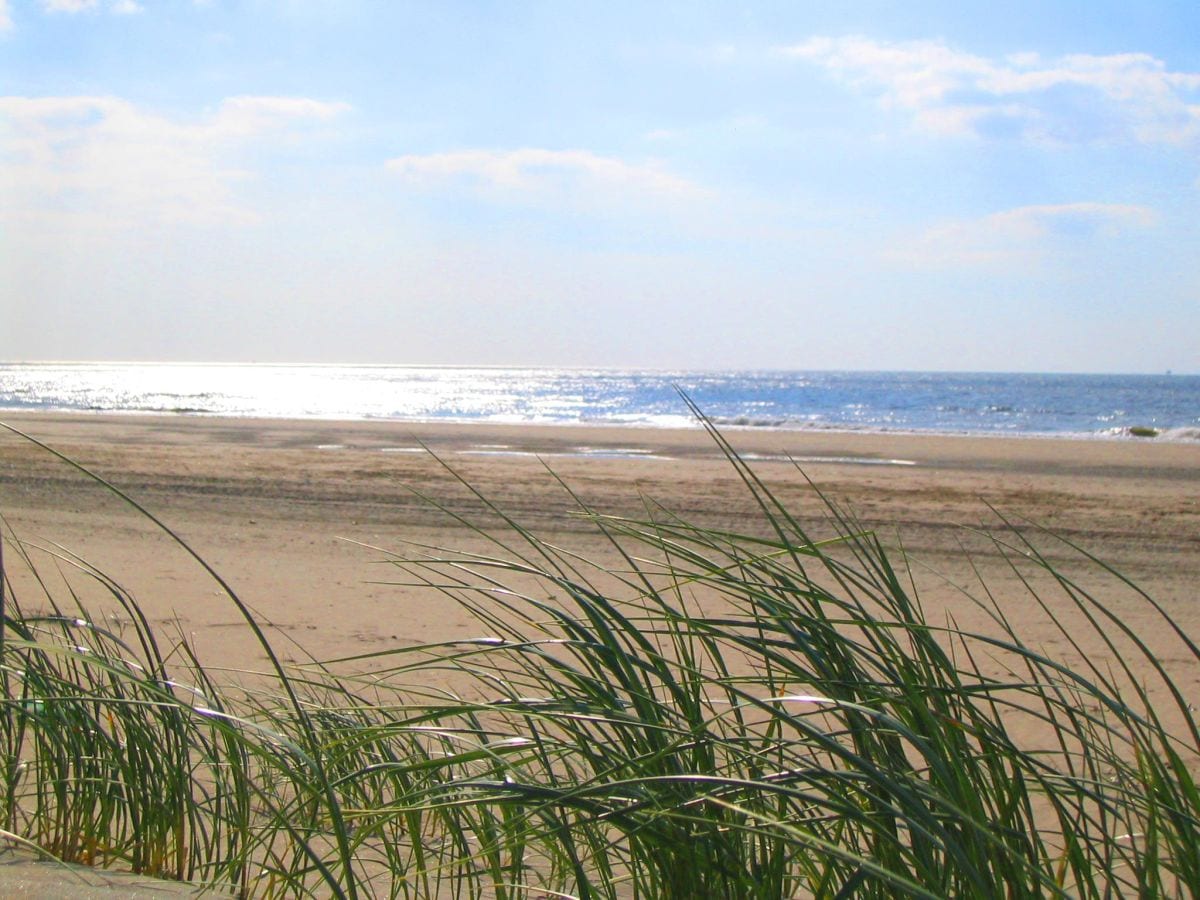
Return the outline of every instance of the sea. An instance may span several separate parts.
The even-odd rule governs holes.
[[[418,366],[135,363],[0,363],[0,410],[47,410],[72,412],[352,420],[610,425],[643,428],[697,426],[685,396],[718,426],[728,429],[818,429],[852,431],[1031,436],[1200,442],[1200,375],[1126,375],[825,371],[667,371],[563,368],[433,367]]]

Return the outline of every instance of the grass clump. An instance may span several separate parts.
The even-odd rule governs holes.
[[[785,897],[1030,897],[1194,896],[1200,893],[1200,795],[1194,782],[1200,734],[1186,697],[1150,648],[1094,595],[1050,564],[1016,529],[996,539],[998,547],[1043,576],[1021,600],[981,599],[995,627],[977,632],[926,620],[902,558],[830,503],[831,538],[815,541],[715,430],[713,434],[762,510],[761,534],[697,527],[652,506],[640,520],[580,511],[612,549],[604,564],[551,545],[489,505],[485,527],[459,520],[494,548],[485,554],[414,548],[390,556],[403,580],[471,610],[482,631],[460,640],[291,667],[276,662],[268,680],[248,688],[216,683],[179,637],[165,647],[119,584],[64,553],[59,562],[104,585],[134,623],[126,636],[101,629],[70,598],[38,597],[49,612],[28,613],[9,596],[0,660],[5,706],[0,728],[5,803],[0,827],[64,858],[204,882],[248,896],[780,898]],[[1026,643],[1006,612],[1017,602],[1039,606],[1075,649],[1085,637],[1061,612],[1068,608],[1116,663],[1065,665]],[[1182,653],[1200,659],[1190,637],[1173,625]]]

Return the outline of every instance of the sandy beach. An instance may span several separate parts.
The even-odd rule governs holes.
[[[397,584],[404,576],[385,559],[410,543],[480,550],[482,541],[450,516],[481,517],[483,506],[455,477],[455,472],[525,526],[601,560],[612,551],[574,513],[582,501],[601,513],[643,516],[648,502],[702,524],[756,532],[763,527],[753,501],[713,441],[700,429],[679,430],[303,421],[8,413],[0,419],[40,439],[129,493],[185,539],[275,631],[287,658],[332,658],[410,643],[476,634],[480,627],[436,592]],[[1007,610],[1036,634],[1038,618],[1013,571],[976,528],[999,526],[998,510],[1070,572],[1085,571],[1071,550],[1040,538],[1034,525],[1045,526],[1111,564],[1155,598],[1193,634],[1200,634],[1200,444],[732,430],[727,436],[816,539],[833,535],[826,508],[804,476],[913,558],[919,592],[929,614],[971,622],[976,613],[957,588],[977,590],[976,569]],[[263,659],[230,603],[198,564],[146,519],[45,450],[7,431],[0,436],[0,511],[45,578],[67,577],[90,606],[120,620],[100,586],[57,557],[75,555],[120,583],[164,630],[189,636],[204,662],[242,670],[260,668]],[[1161,620],[1120,584],[1089,571],[1082,576],[1128,621],[1155,639],[1166,638]],[[14,592],[27,610],[44,606],[31,575],[11,548],[5,558]],[[578,499],[565,491],[548,469],[572,488]],[[1168,648],[1166,662],[1186,659]]]
[[[484,628],[436,590],[411,586],[388,556],[422,546],[487,551],[486,542],[463,522],[496,524],[479,494],[538,534],[608,565],[619,565],[614,552],[578,514],[581,504],[603,513],[632,516],[675,514],[704,525],[755,533],[764,531],[760,512],[730,462],[702,429],[674,430],[298,421],[66,414],[4,414],[0,420],[44,442],[132,496],[200,554],[256,612],[284,661],[333,660],[438,640],[479,636]],[[1187,695],[1200,692],[1200,673],[1165,621],[1130,587],[1038,530],[1041,524],[1112,565],[1153,597],[1190,635],[1200,635],[1200,444],[731,430],[726,436],[815,540],[835,534],[824,495],[912,559],[912,578],[930,621],[986,630],[990,623],[967,596],[984,597],[981,580],[1030,645],[1076,667],[1082,655],[1106,671],[1118,663],[1093,633],[1079,645],[1052,628],[1023,583],[1028,578],[1054,613],[1069,623],[1076,614],[1045,575],[1018,559],[1015,567],[980,531],[1010,524],[1002,539],[1015,547],[1027,539],[1138,632]],[[43,583],[60,604],[75,593],[92,619],[120,632],[128,617],[89,566],[120,583],[155,624],[162,647],[184,635],[212,676],[245,683],[267,668],[264,654],[230,600],[199,564],[149,519],[56,456],[17,434],[0,432],[0,506],[5,528],[5,575],[25,614],[48,609]],[[14,896],[104,896],[133,889],[103,876],[29,864],[10,856],[0,880]],[[1165,711],[1168,728],[1175,717],[1163,687],[1150,684],[1150,701]],[[1131,656],[1138,680],[1153,674],[1144,657]],[[1009,732],[1021,740],[1040,740],[1023,721]],[[146,890],[187,894],[192,887],[149,884]],[[359,659],[347,664],[361,672],[374,661]]]

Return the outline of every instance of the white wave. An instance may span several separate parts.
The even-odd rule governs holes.
[[[1157,439],[1167,441],[1200,441],[1200,427],[1180,427],[1163,430],[1159,435]]]

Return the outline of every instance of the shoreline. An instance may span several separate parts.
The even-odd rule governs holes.
[[[645,433],[703,431],[700,422],[663,424],[598,421],[501,421],[493,419],[415,418],[392,418],[366,415],[357,417],[321,416],[272,416],[256,414],[238,415],[198,409],[178,409],[116,410],[12,407],[0,407],[0,422],[8,419],[71,417],[105,419],[138,418],[327,424],[363,424],[421,429],[432,427],[519,429],[523,428],[616,430]],[[720,430],[731,434],[832,435],[857,435],[886,437],[945,438],[1088,442],[1123,442],[1139,444],[1179,444],[1200,446],[1200,426],[1152,427],[1153,435],[1131,433],[1137,426],[1088,432],[1006,431],[891,429],[865,426],[856,428],[841,424],[755,425],[713,418],[712,422]]]
[[[275,437],[285,432],[323,434],[345,432],[357,437],[384,433],[414,436],[434,443],[459,446],[477,436],[484,447],[493,439],[517,437],[522,446],[556,448],[572,445],[614,446],[626,443],[673,447],[687,456],[694,455],[699,444],[716,451],[711,438],[699,421],[689,426],[606,423],[465,421],[364,418],[279,417],[127,411],[0,410],[0,421],[20,428],[21,423],[34,424],[60,435],[73,425],[124,426],[167,432],[201,432],[210,428],[242,430]],[[1032,446],[1061,444],[1077,450],[1099,446],[1111,450],[1085,451],[1080,456],[1120,459],[1134,448],[1158,459],[1172,459],[1183,465],[1200,464],[1200,440],[1091,435],[1079,433],[1038,433],[850,429],[833,426],[785,428],[713,424],[738,449],[759,453],[766,447],[827,448],[836,444],[857,443],[873,451],[886,444],[908,447],[946,447],[962,457],[978,459],[1009,455],[997,448],[1016,444],[1017,457],[1050,457],[1062,455],[1058,449],[1045,453],[1030,452]],[[990,441],[998,444],[993,451],[969,452],[968,447],[984,448]]]

